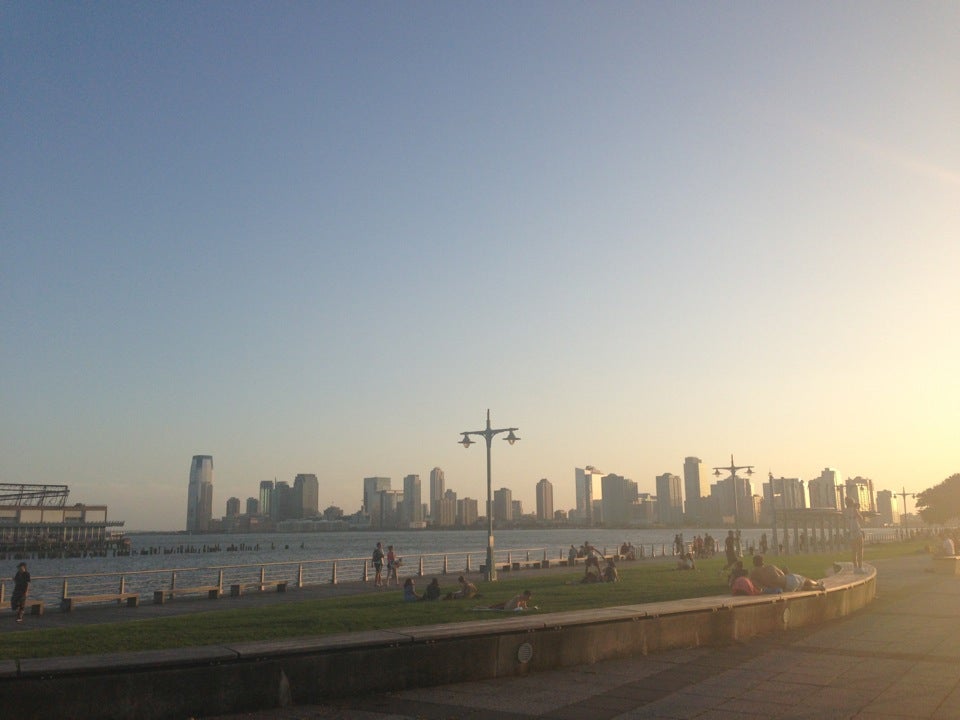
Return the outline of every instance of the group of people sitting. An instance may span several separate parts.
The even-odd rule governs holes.
[[[586,558],[585,567],[585,573],[580,583],[613,582],[619,581],[619,574],[613,557],[606,559],[605,566],[601,569],[599,557],[594,554]]]
[[[756,595],[768,593],[777,593],[810,590],[825,590],[824,584],[796,573],[792,573],[786,568],[782,569],[774,565],[765,563],[762,555],[754,555],[753,560],[753,569],[748,572],[743,566],[743,560],[736,561],[728,580],[732,595]]]
[[[414,579],[410,576],[405,580],[403,588],[403,598],[405,602],[467,599],[479,596],[479,592],[477,586],[460,575],[458,579],[459,589],[443,595],[437,578],[433,578],[422,595],[416,592]]]

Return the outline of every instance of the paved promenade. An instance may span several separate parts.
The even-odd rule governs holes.
[[[561,720],[627,720],[636,718],[716,720],[794,718],[918,719],[960,719],[960,578],[931,574],[929,556],[877,561],[878,597],[866,611],[816,627],[719,648],[684,650],[510,678],[404,691],[271,711],[223,716],[217,720],[296,720],[346,718],[364,720],[519,720],[537,717]]]

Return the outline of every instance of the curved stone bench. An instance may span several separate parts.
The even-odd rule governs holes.
[[[0,662],[0,688],[12,717],[45,717],[53,706],[62,717],[136,719],[214,715],[301,704],[319,703],[340,696],[510,676],[640,654],[723,643],[818,623],[847,615],[867,605],[875,597],[876,571],[870,566],[864,574],[853,573],[851,564],[841,564],[838,572],[824,581],[826,590],[746,597],[718,596],[581,611],[524,614],[458,623],[184,649]]]

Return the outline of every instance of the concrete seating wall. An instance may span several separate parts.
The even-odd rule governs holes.
[[[876,573],[854,574],[849,565],[825,581],[827,590],[747,597],[720,596],[562,613],[533,613],[461,623],[363,632],[329,636],[86,657],[53,658],[0,662],[0,689],[13,718],[47,718],[53,706],[61,717],[139,719],[214,715],[321,702],[336,697],[515,675],[648,653],[722,643],[819,623],[852,613],[868,604],[875,597]]]

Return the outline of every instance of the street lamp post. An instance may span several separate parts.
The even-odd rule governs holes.
[[[916,493],[907,493],[904,486],[901,493],[896,493],[894,494],[903,498],[903,512],[901,524],[904,539],[908,539],[907,518],[907,498],[916,498]]]
[[[774,478],[772,472],[769,472],[769,480],[771,499],[772,521],[772,525],[773,547],[776,555],[780,556],[777,525],[776,504],[776,498],[778,494],[775,489]],[[781,487],[785,493],[785,489],[781,481]]]
[[[735,466],[733,456],[731,453],[731,463],[729,467],[714,467],[714,475],[718,477],[721,475],[721,469],[731,473],[729,478],[731,482],[734,500],[734,517],[737,541],[739,545],[740,535],[740,519],[737,482],[740,478],[735,474],[739,470],[746,470],[747,475],[753,475],[753,466]],[[741,553],[740,547],[737,554]]]
[[[493,510],[491,462],[491,440],[497,435],[503,433],[509,433],[505,439],[511,446],[520,439],[514,433],[519,429],[514,427],[499,429],[491,429],[490,418],[490,412],[488,408],[486,419],[486,429],[478,431],[468,431],[462,432],[463,438],[458,442],[468,449],[473,442],[470,438],[471,435],[482,436],[486,441],[487,495],[487,516],[488,532],[486,556],[486,580],[492,582],[497,580],[494,557]]]

